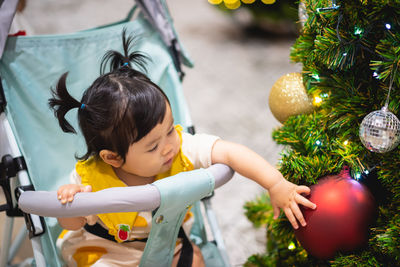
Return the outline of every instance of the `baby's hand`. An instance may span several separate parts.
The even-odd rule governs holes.
[[[302,213],[298,205],[299,204],[312,209],[316,209],[316,205],[300,194],[304,193],[304,194],[308,195],[310,193],[310,189],[306,186],[299,186],[294,184],[290,182],[285,179],[281,179],[281,180],[271,187],[269,190],[271,201],[274,211],[274,219],[278,218],[280,212],[280,208],[282,208],[286,216],[294,228],[296,229],[299,227],[297,221],[298,219],[302,226],[306,226],[306,223]]]
[[[58,189],[57,194],[58,199],[62,204],[66,204],[68,202],[72,202],[76,193],[83,192],[91,192],[92,189],[90,185],[87,186],[75,184],[68,184],[62,186]]]

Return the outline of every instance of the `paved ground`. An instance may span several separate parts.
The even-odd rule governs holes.
[[[168,0],[177,31],[187,50],[195,63],[195,69],[186,69],[186,77],[184,83],[186,97],[197,132],[205,132],[219,135],[224,139],[244,144],[256,151],[272,164],[277,162],[281,148],[271,140],[271,131],[279,125],[267,107],[269,90],[274,82],[281,76],[289,72],[300,71],[300,66],[289,63],[289,50],[295,39],[281,39],[246,35],[231,18],[222,13],[205,0]],[[265,251],[265,233],[263,229],[254,229],[243,213],[243,204],[264,191],[255,183],[236,174],[231,182],[217,190],[212,202],[218,218],[232,265],[241,266],[251,254]],[[28,1],[26,17],[37,34],[70,32],[100,25],[123,17],[131,4],[132,0],[120,0],[116,1],[96,0],[57,2],[47,0],[45,1]],[[0,225],[4,224],[4,215],[0,215]]]

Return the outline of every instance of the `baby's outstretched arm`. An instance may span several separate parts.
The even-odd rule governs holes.
[[[68,202],[72,202],[76,193],[83,192],[91,192],[92,189],[91,186],[86,186],[75,184],[67,184],[60,187],[57,192],[57,196],[61,203],[65,204]],[[68,230],[77,230],[83,227],[86,223],[93,224],[96,216],[88,216],[86,217],[76,217],[58,218],[58,221],[61,227]]]
[[[316,209],[316,205],[300,194],[310,194],[309,187],[296,185],[286,180],[278,170],[271,165],[255,152],[242,145],[222,140],[218,140],[214,145],[212,152],[212,163],[223,163],[229,166],[242,175],[255,181],[269,191],[272,205],[274,209],[274,218],[278,217],[281,207],[294,229],[298,228],[297,219],[304,227],[306,223],[298,205],[299,204],[312,209]]]

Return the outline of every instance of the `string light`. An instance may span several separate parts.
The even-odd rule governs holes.
[[[354,178],[355,180],[359,181],[367,178],[367,177],[370,172],[368,169],[363,170],[360,174],[360,172],[355,173]]]
[[[294,250],[296,247],[294,243],[295,242],[291,242],[288,247],[289,250]]]
[[[313,105],[316,106],[320,106],[322,102],[322,98],[320,96],[316,95],[315,97],[314,95],[313,101]]]
[[[322,103],[323,100],[329,96],[327,93],[322,93],[324,94],[319,94],[319,95],[317,94],[313,96],[313,105],[319,107]]]
[[[347,140],[342,143],[346,146],[349,144],[349,141]]]
[[[362,29],[357,26],[355,26],[354,29],[354,34],[357,35],[361,35],[363,33],[363,29]]]
[[[316,73],[314,73],[310,76],[313,78],[318,81],[320,80],[320,78],[318,74]]]
[[[355,173],[354,178],[358,181],[362,179],[365,179],[366,177],[370,172],[368,169],[366,169],[362,171],[362,173],[359,172]]]
[[[332,0],[332,5],[330,7],[318,8],[315,10],[319,13],[320,12],[333,10],[337,10],[340,6],[341,5],[336,5],[336,0]]]
[[[390,30],[392,26],[390,25],[392,24],[386,23],[385,26],[386,29]]]
[[[314,143],[318,146],[321,146],[322,144],[323,143],[319,140],[318,140]]]

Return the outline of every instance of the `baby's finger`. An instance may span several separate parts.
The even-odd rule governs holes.
[[[74,198],[74,196],[76,193],[76,188],[72,188],[68,191],[67,200],[68,202],[72,202]]]
[[[65,188],[63,186],[61,187],[57,190],[57,196],[58,200],[61,200],[62,199],[65,192]]]
[[[300,204],[311,209],[315,209],[317,207],[315,203],[311,202],[310,200],[306,198],[301,195],[296,195],[295,197],[295,201],[299,204]]]
[[[63,204],[65,204],[67,202],[68,196],[68,191],[64,190],[61,190],[57,197],[59,201]]]
[[[274,205],[273,208],[274,213],[274,217],[272,218],[277,219],[279,216],[280,212],[280,208],[278,206]]]
[[[68,200],[69,197],[68,194],[67,195],[64,191],[60,196],[59,199],[62,204],[66,204]]]
[[[291,202],[291,209],[294,214],[294,215],[303,227],[306,226],[306,222],[300,209],[297,204],[293,202],[292,204]]]
[[[299,227],[295,217],[293,214],[291,209],[289,208],[285,208],[284,213],[285,211],[285,214],[289,221],[292,225],[294,229],[298,229],[298,227]]]
[[[311,189],[309,187],[302,185],[296,187],[296,192],[299,194],[303,194],[307,195],[310,194]]]

